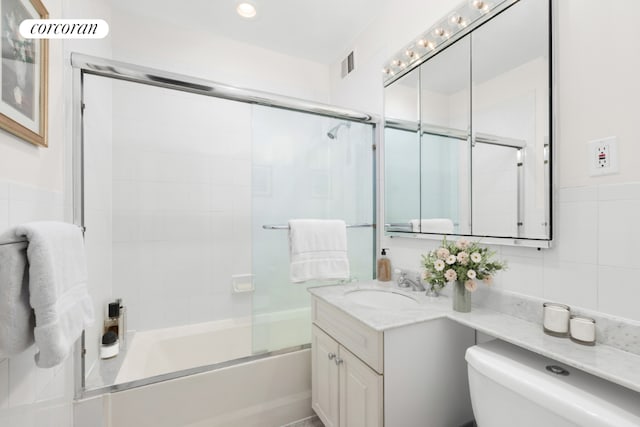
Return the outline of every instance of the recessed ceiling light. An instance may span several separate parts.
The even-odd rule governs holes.
[[[241,3],[237,6],[236,10],[238,14],[242,17],[247,18],[252,18],[256,16],[257,12],[255,6],[249,3]]]

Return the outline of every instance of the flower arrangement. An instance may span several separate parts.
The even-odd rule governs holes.
[[[477,281],[481,279],[485,284],[490,285],[496,272],[506,268],[506,262],[494,260],[495,252],[482,247],[478,243],[460,239],[455,242],[448,242],[445,237],[440,247],[422,256],[424,269],[424,280],[430,283],[435,290],[441,290],[448,282],[457,282],[464,283],[464,287],[471,292],[477,290]]]

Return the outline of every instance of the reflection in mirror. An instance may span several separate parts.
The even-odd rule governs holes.
[[[551,85],[550,0],[517,0],[508,4],[480,26],[470,28],[468,33],[437,49],[421,63],[408,64],[412,69],[395,80],[390,79],[385,91],[385,142],[386,232],[418,233],[436,238],[443,234],[464,235],[493,238],[503,243],[543,247],[551,240]]]
[[[421,219],[419,229],[415,230],[424,233],[449,234],[469,234],[471,230],[470,223],[469,141],[470,123],[470,37],[466,36],[420,66],[421,138]]]
[[[472,155],[473,235],[543,239],[549,238],[549,165],[545,158],[549,142],[549,36],[548,1],[522,0],[472,33],[472,73],[473,87],[472,100],[473,146]]]
[[[412,221],[420,218],[420,148],[418,132],[419,100],[419,70],[415,69],[385,89],[385,124],[384,133],[385,185],[386,229],[390,231],[412,232]]]

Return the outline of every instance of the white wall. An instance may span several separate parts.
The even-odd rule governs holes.
[[[576,305],[640,321],[636,302],[640,294],[634,278],[640,268],[640,263],[632,256],[634,247],[640,242],[640,229],[637,224],[640,211],[640,169],[635,164],[640,156],[635,101],[640,98],[640,57],[630,54],[638,49],[634,42],[640,38],[640,28],[634,24],[640,17],[640,3],[633,0],[614,0],[604,5],[594,0],[558,0],[556,44],[557,127],[556,144],[556,201],[553,249],[540,251],[525,248],[501,247],[500,254],[509,261],[510,269],[500,275],[495,287]],[[346,49],[355,48],[358,54],[356,71],[343,80],[336,71],[339,64],[331,66],[331,102],[382,114],[381,68],[386,60],[414,37],[452,9],[458,2],[452,0],[426,4],[412,0],[397,1]],[[619,136],[620,174],[606,177],[589,178],[586,163],[586,141],[612,135]],[[418,269],[420,256],[434,245],[430,242],[382,237],[382,246],[391,248],[390,254],[395,267]],[[597,33],[596,28],[608,28],[606,38]]]
[[[216,36],[208,32],[202,32],[186,26],[182,27],[145,17],[134,16],[115,8],[111,28],[114,51],[114,59],[207,79],[234,86],[253,89],[322,102],[327,102],[329,90],[328,67],[323,64],[274,52],[247,44]]]
[[[67,131],[69,127],[70,86],[66,78],[69,73],[66,60],[70,46],[90,52],[107,41],[76,44],[54,40],[50,42],[49,63],[49,147],[45,149],[36,147],[0,130],[0,232],[9,226],[36,220],[70,221],[70,200],[68,196],[69,178],[68,158],[69,138]],[[61,366],[50,369],[36,368],[34,360],[35,346],[27,351],[10,359],[0,360],[0,425],[27,427],[44,425],[69,426],[73,424],[72,411],[73,387],[73,357],[68,358]],[[97,17],[108,18],[108,4],[100,0],[44,0],[51,18],[66,17]]]
[[[62,70],[62,41],[51,41],[49,56],[49,148],[44,150],[0,130],[0,232],[6,228],[23,222],[37,220],[63,220],[63,161],[64,145]],[[72,375],[72,359],[53,369],[36,368],[34,358],[35,346],[25,352],[9,359],[0,360],[0,425],[33,427],[51,422],[66,426],[71,423]],[[60,17],[62,13],[62,0],[51,0],[43,2],[51,17]]]

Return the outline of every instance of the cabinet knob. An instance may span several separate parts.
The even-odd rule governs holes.
[[[342,359],[338,357],[336,357],[335,360],[335,364],[338,365],[342,364],[343,363],[343,359]]]
[[[330,353],[328,353],[328,359],[330,360],[334,360],[332,359],[336,358],[336,354],[332,352]]]

